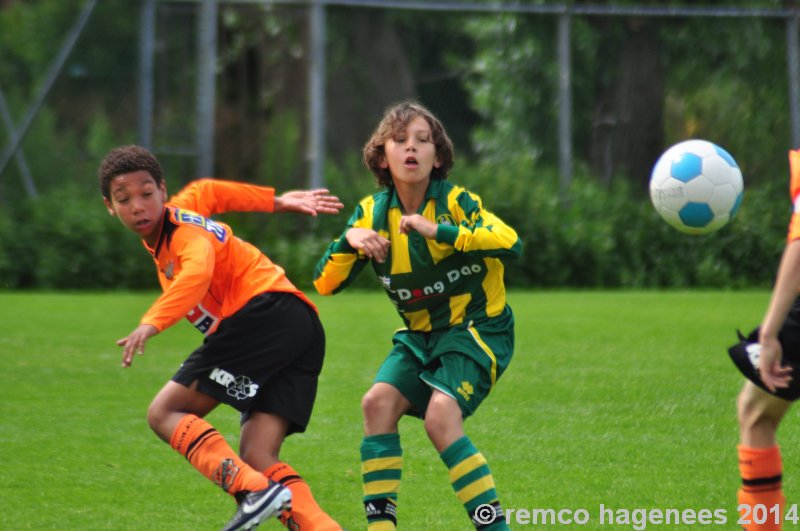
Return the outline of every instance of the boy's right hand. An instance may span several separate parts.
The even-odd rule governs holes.
[[[348,242],[353,248],[362,252],[369,258],[373,259],[380,263],[384,262],[387,256],[390,245],[390,241],[373,230],[364,228],[351,228],[346,232],[345,236]]]
[[[141,355],[143,354],[146,341],[151,337],[158,334],[158,329],[151,325],[147,324],[141,324],[132,332],[128,336],[117,341],[117,345],[124,347],[122,359],[122,365],[125,369],[131,365],[134,353]]]
[[[762,337],[759,341],[761,345],[761,350],[758,369],[760,378],[767,388],[773,393],[779,388],[787,388],[792,380],[791,371],[791,367],[781,365],[782,353],[782,348],[780,343],[776,337]]]

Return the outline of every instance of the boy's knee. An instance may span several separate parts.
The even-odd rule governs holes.
[[[361,403],[362,413],[367,421],[378,419],[389,419],[402,416],[405,401],[399,391],[387,385],[381,385],[379,384],[372,387],[363,397]]]
[[[745,386],[737,398],[737,415],[740,431],[746,433],[755,431],[772,433],[776,431],[785,410],[784,401],[767,393],[751,384]]]
[[[163,424],[165,423],[166,415],[166,411],[155,401],[149,405],[147,412],[147,421],[150,428],[157,434],[161,434]]]
[[[390,409],[390,402],[384,394],[377,391],[373,388],[368,391],[362,398],[361,403],[362,412],[365,419],[371,419],[384,416]]]

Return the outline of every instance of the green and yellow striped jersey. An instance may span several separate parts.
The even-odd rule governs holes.
[[[394,188],[361,199],[341,236],[332,242],[315,268],[314,285],[321,295],[335,294],[347,287],[370,260],[347,243],[345,233],[352,227],[373,229],[392,242],[385,262],[371,261],[378,278],[409,330],[428,331],[447,328],[469,320],[475,321],[499,315],[506,305],[502,258],[516,258],[521,254],[522,243],[515,231],[495,215],[483,208],[479,197],[463,188],[442,180],[432,180],[418,213],[439,225],[435,240],[427,240],[414,230],[406,235],[399,232],[402,207]]]

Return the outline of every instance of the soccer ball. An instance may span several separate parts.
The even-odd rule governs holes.
[[[662,154],[652,170],[649,188],[652,202],[657,212],[672,226],[683,232],[696,235],[709,233],[719,229],[732,219],[741,204],[743,196],[743,178],[739,166],[729,153],[712,142],[696,139],[681,142],[671,147]]]

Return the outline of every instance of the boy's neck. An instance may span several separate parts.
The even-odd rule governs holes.
[[[430,181],[425,182],[417,183],[411,185],[400,183],[400,185],[395,185],[398,197],[402,206],[403,215],[411,215],[417,213],[424,201],[428,186]]]

